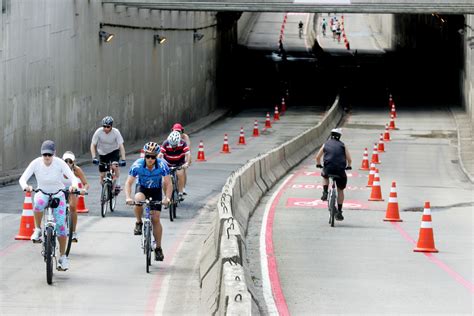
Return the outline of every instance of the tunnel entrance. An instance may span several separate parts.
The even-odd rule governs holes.
[[[316,41],[312,51],[307,53],[287,51],[286,59],[276,50],[253,50],[243,46],[239,47],[236,53],[236,96],[235,108],[270,107],[279,103],[282,96],[289,95],[288,105],[308,106],[313,105],[328,105],[333,101],[336,94],[340,93],[343,104],[349,107],[379,107],[387,104],[388,94],[392,92],[398,101],[397,105],[408,106],[457,105],[461,103],[461,74],[464,66],[463,39],[459,31],[464,26],[464,17],[455,15],[444,17],[429,15],[396,15],[394,29],[397,30],[393,50],[383,52],[357,51],[353,50],[350,54],[330,54],[322,50]]]

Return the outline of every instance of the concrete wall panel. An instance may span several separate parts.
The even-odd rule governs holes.
[[[217,106],[216,75],[219,47],[227,46],[226,38],[233,39],[217,29],[216,13],[145,10],[121,6],[101,5],[100,1],[48,0],[35,1],[27,0],[16,0],[1,14],[0,37],[0,112],[3,129],[1,133],[0,173],[12,169],[24,167],[32,158],[38,155],[41,142],[47,138],[56,140],[59,154],[66,150],[72,150],[77,154],[88,152],[92,134],[99,125],[101,118],[107,115],[113,116],[126,141],[142,139],[168,131],[173,121],[180,121],[186,124],[213,111]],[[115,34],[115,38],[109,43],[100,42],[98,35],[100,23],[105,23],[102,29]],[[156,44],[152,38],[156,33],[168,38],[164,45]],[[205,36],[199,42],[193,39],[194,28]],[[139,28],[121,27],[116,25],[132,26]]]

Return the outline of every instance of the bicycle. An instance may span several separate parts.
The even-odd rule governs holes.
[[[48,196],[49,198],[48,203],[43,213],[45,221],[43,233],[44,242],[42,252],[43,257],[46,264],[46,279],[48,284],[51,285],[53,277],[53,257],[57,266],[56,253],[56,233],[55,229],[56,223],[52,212],[53,208],[58,207],[59,203],[59,198],[52,197],[61,192],[69,192],[69,191],[62,189],[54,193],[47,193],[38,188],[33,190],[35,193],[40,192]],[[78,195],[81,192],[77,190],[69,193]],[[70,226],[72,228],[72,222]],[[72,235],[72,232],[69,234]]]
[[[67,257],[69,255],[72,244],[73,230],[72,217],[72,213],[70,210],[69,201],[68,196],[69,198],[69,191],[65,191],[66,207],[66,221],[65,223],[66,229],[68,233],[68,237],[66,249],[65,253]]]
[[[180,202],[178,186],[178,178],[176,173],[177,171],[182,169],[182,165],[178,167],[169,167],[170,171],[170,176],[173,190],[169,205],[170,221],[174,221],[176,217],[176,213],[177,207]]]
[[[142,220],[143,224],[143,228],[142,241],[141,245],[145,255],[146,259],[146,272],[149,273],[149,268],[151,265],[151,254],[153,249],[152,244],[151,237],[153,234],[153,226],[151,220],[151,209],[153,206],[160,205],[162,201],[155,202],[150,199],[146,199],[143,201],[134,202],[128,205],[134,205],[141,206],[145,205],[145,218]]]
[[[102,217],[105,217],[109,207],[111,212],[115,211],[115,207],[117,202],[117,197],[120,191],[117,192],[115,185],[116,180],[115,179],[115,173],[112,168],[112,165],[118,166],[117,162],[100,163],[101,166],[105,168],[106,172],[103,180],[101,192],[101,213]]]

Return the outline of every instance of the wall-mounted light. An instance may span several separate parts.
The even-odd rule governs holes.
[[[194,30],[193,37],[194,41],[196,42],[201,40],[204,36],[204,34],[198,33],[197,30]]]
[[[158,35],[159,34],[155,34],[154,37],[154,42],[157,43],[162,44],[166,41],[166,37]]]
[[[99,38],[105,41],[105,42],[109,42],[113,39],[114,35],[114,34],[106,32],[107,31],[100,30],[99,33]]]

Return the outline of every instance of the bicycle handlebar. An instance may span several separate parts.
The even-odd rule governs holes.
[[[43,191],[42,189],[39,188],[31,190],[36,193],[39,192],[40,192],[46,195],[51,196],[55,195],[61,192],[66,193],[68,193],[78,195],[85,194],[83,195],[88,195],[88,193],[86,192],[82,193],[82,191],[78,190],[72,191],[72,192],[66,189],[61,189],[54,193],[48,193]],[[25,189],[24,191],[26,191]]]
[[[151,204],[158,205],[162,204],[162,201],[154,201],[146,199],[147,200],[141,201],[133,201],[133,203],[126,205],[133,206],[142,206],[146,204]]]

